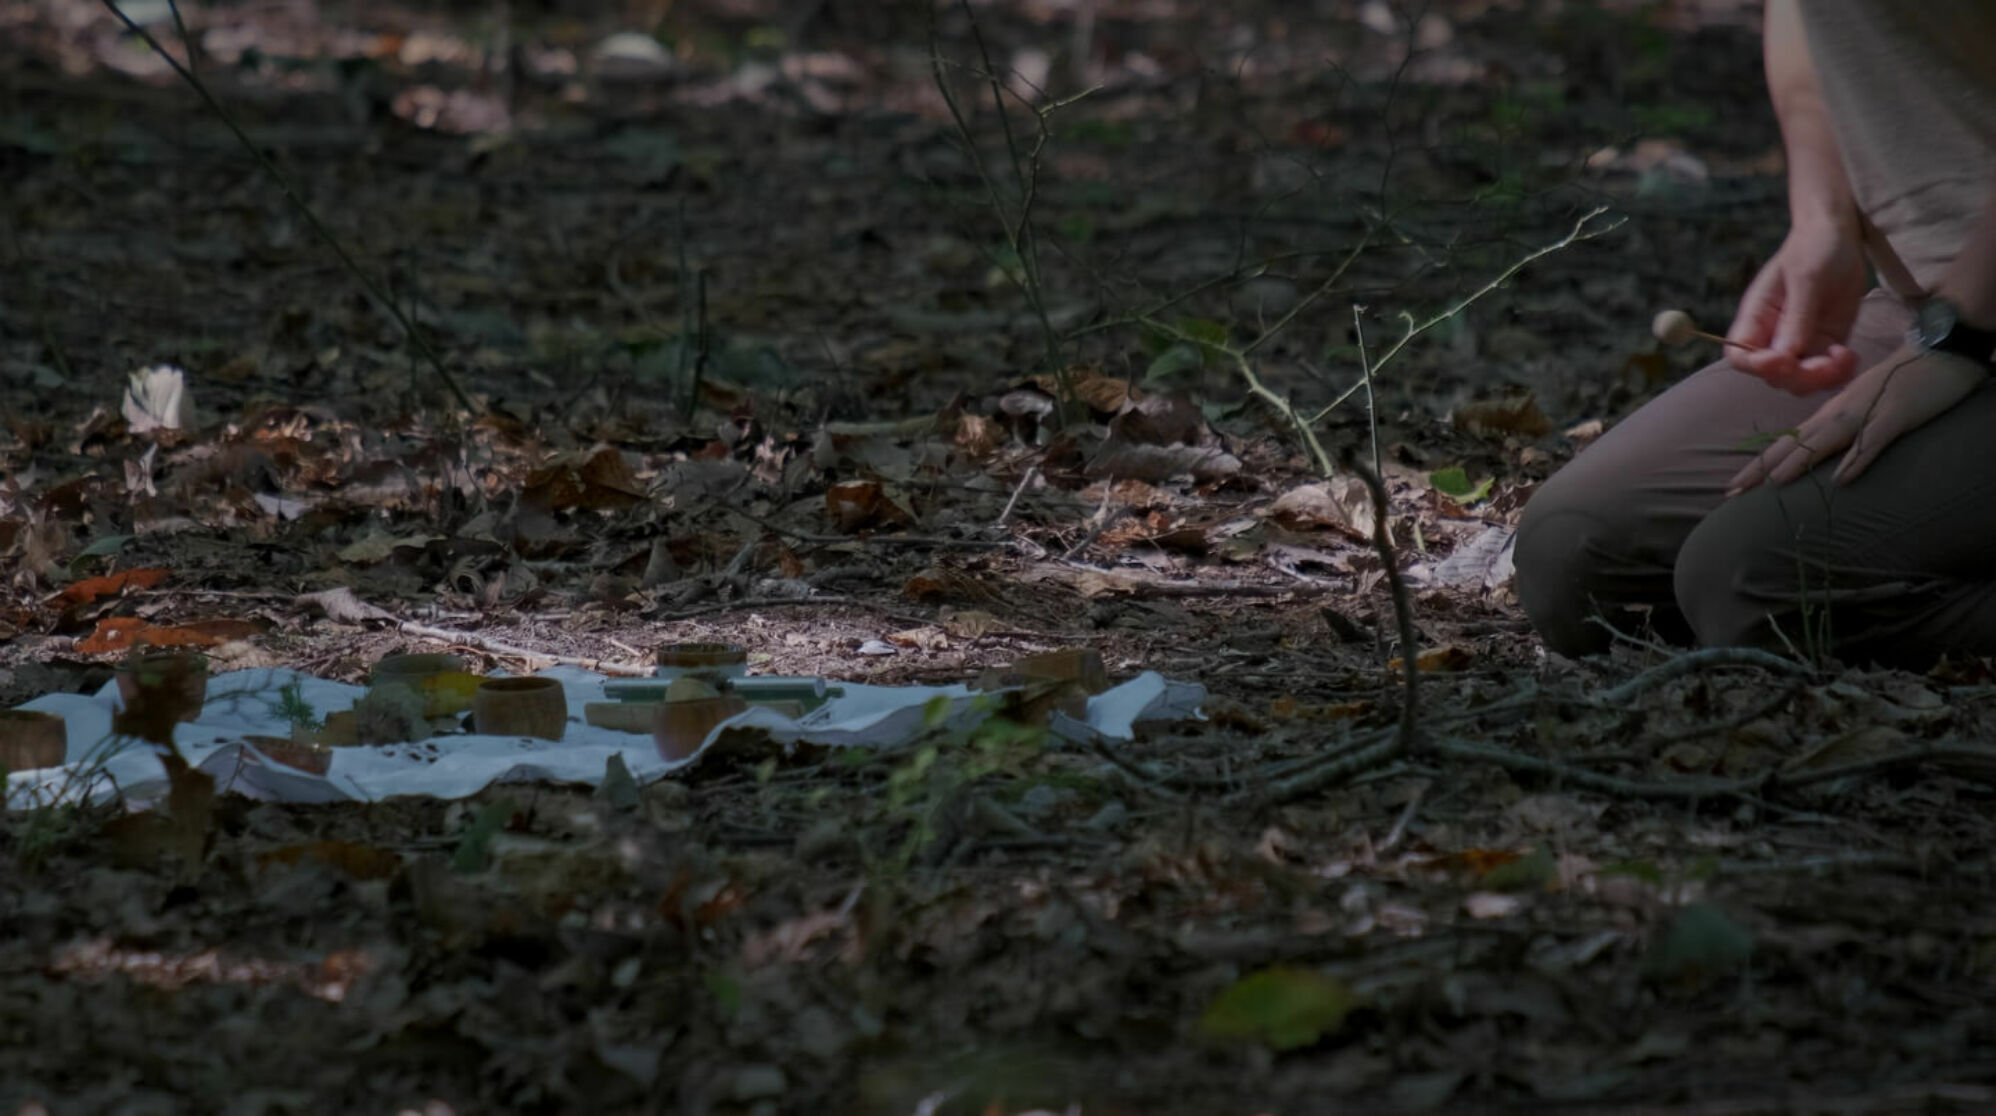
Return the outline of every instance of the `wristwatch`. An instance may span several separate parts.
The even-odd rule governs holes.
[[[1908,343],[1925,351],[1946,352],[1970,358],[1986,364],[1996,364],[1996,330],[1979,329],[1960,322],[1958,308],[1943,297],[1931,297],[1918,306],[1914,326],[1908,331]]]

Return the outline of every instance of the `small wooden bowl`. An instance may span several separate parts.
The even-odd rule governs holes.
[[[539,677],[486,678],[479,686],[473,698],[473,716],[476,732],[488,735],[527,736],[556,741],[562,739],[568,717],[564,688],[558,679]]]
[[[66,762],[67,742],[66,721],[61,715],[43,711],[11,709],[0,711],[0,766],[11,772],[58,766]]]
[[[670,763],[675,763],[694,755],[716,726],[747,709],[749,703],[731,695],[659,703],[653,722],[653,734],[655,745],[661,758]]]
[[[332,761],[332,749],[325,744],[282,737],[260,735],[245,735],[242,739],[265,757],[278,764],[321,777],[326,774]]]
[[[656,676],[668,680],[687,675],[712,679],[735,678],[745,675],[747,653],[741,645],[730,643],[681,642],[662,645],[656,651]]]
[[[142,694],[152,695],[147,700],[172,701],[182,708],[176,720],[185,724],[199,719],[205,699],[209,664],[206,655],[189,651],[152,651],[135,654],[119,662],[113,670],[122,705],[131,710]]]

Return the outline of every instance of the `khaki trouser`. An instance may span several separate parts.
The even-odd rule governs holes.
[[[1725,501],[1723,486],[1758,450],[1754,436],[1792,430],[1833,394],[1797,397],[1717,362],[1672,387],[1587,448],[1532,495],[1514,545],[1519,601],[1550,649],[1572,657],[1604,650],[1612,637],[1595,616],[1633,634],[1643,626],[1631,607],[1647,606],[1652,629],[1663,638],[1709,646],[1745,645],[1831,652],[1844,661],[1925,668],[1942,653],[1996,655],[1996,380],[1985,384],[1941,416],[1891,444],[1855,482],[1838,489],[1830,480],[1841,453],[1785,488],[1758,487]],[[1863,303],[1849,342],[1864,368],[1899,346],[1913,314],[1903,301],[1876,290]]]

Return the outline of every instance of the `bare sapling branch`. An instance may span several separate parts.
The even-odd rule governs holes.
[[[126,29],[136,35],[197,93],[206,106],[219,118],[267,176],[271,178],[368,296],[391,316],[460,405],[475,414],[481,411],[395,300],[353,258],[320,219],[289,179],[245,132],[236,119],[187,65],[176,59],[150,31],[130,18],[113,0],[101,2]],[[178,11],[178,0],[169,0],[169,5],[191,59],[195,51]]]
[[[1374,508],[1373,542],[1382,562],[1393,605],[1399,637],[1403,695],[1396,747],[1390,758],[1411,757],[1416,754],[1418,743],[1418,694],[1419,676],[1417,636],[1410,596],[1397,564],[1397,556],[1389,532],[1390,507],[1382,477],[1348,454],[1344,465],[1365,483]]]
[[[1617,219],[1606,225],[1591,227],[1596,220],[1608,211],[1606,206],[1595,208],[1582,215],[1565,235],[1520,257],[1487,282],[1443,310],[1426,319],[1417,321],[1411,314],[1403,313],[1404,333],[1371,363],[1371,376],[1380,373],[1417,337],[1458,316],[1469,307],[1500,288],[1531,263],[1583,241],[1599,238],[1620,227],[1625,219]],[[1312,424],[1321,421],[1352,395],[1363,388],[1371,390],[1364,380],[1339,395],[1309,419]]]
[[[1007,103],[1008,92],[994,63],[977,17],[967,0],[961,1],[982,66],[976,75],[985,82],[998,117],[1013,178],[1012,189],[1005,189],[979,146],[969,116],[950,83],[948,69],[931,18],[930,59],[933,81],[947,108],[962,145],[980,181],[1017,270],[1018,283],[1040,327],[1047,365],[1059,388],[1063,410],[1073,397],[1059,334],[1047,305],[1034,215],[1045,151],[1052,135],[1050,121],[1055,114],[1092,94],[1092,88],[1070,97],[1031,103],[1014,93],[1010,96],[1033,115],[1034,129],[1030,146],[1023,146]]]

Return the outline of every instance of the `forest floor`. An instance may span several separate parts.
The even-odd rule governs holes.
[[[1688,654],[1633,631],[1585,662],[1548,655],[1515,604],[1505,543],[1533,487],[1636,405],[1716,354],[1655,347],[1650,315],[1682,306],[1711,329],[1785,229],[1778,137],[1761,88],[1754,5],[1435,2],[1411,25],[1388,3],[995,2],[963,6],[737,3],[432,10],[369,2],[188,8],[197,75],[375,288],[370,295],[228,125],[97,3],[0,1],[0,705],[102,689],[134,642],[201,645],[218,673],[278,665],[349,683],[393,651],[456,651],[482,673],[585,660],[641,671],[665,641],[739,641],[759,672],[891,685],[960,683],[1042,651],[1092,650],[1113,682],[1146,670],[1207,688],[1203,716],[1084,748],[1036,730],[1088,677],[1042,682],[1001,721],[871,751],[713,756],[643,788],[506,783],[465,799],[298,805],[231,794],[150,804],[169,827],[134,826],[126,798],[0,813],[0,1113],[640,1111],[682,1113],[1947,1112],[1996,1110],[1996,966],[1989,663],[1955,661],[1925,674],[1847,668],[1810,654]],[[131,372],[175,366],[195,411],[121,402]],[[127,6],[180,55],[169,6]],[[1378,463],[1388,513],[1381,547],[1365,473]]]

